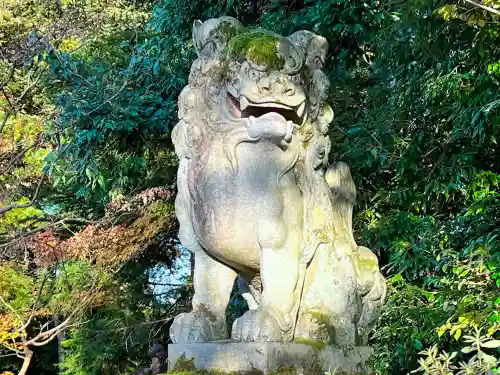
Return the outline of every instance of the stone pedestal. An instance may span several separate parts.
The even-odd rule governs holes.
[[[311,345],[296,343],[252,343],[224,341],[210,343],[190,344],[172,344],[168,346],[168,356],[169,370],[173,369],[180,358],[184,356],[185,360],[193,360],[195,369],[216,370],[223,372],[256,373],[260,372],[266,374],[282,367],[294,367],[298,374],[309,375],[322,375],[327,371],[337,374],[362,375],[372,374],[369,364],[372,351],[370,347],[357,347],[350,349],[341,349],[327,346],[321,349]]]

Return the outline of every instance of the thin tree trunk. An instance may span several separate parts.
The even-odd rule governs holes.
[[[66,331],[62,330],[61,331],[57,336],[57,345],[58,359],[58,363],[61,364],[62,363],[64,359],[64,355],[63,351],[62,342],[65,338],[65,332]],[[59,325],[61,321],[59,320],[59,316],[56,314],[54,317],[55,326]],[[59,366],[59,374],[63,374],[63,369]]]
[[[194,279],[195,259],[195,254],[192,252],[190,252],[190,273],[192,283]]]
[[[24,349],[24,358],[22,367],[19,372],[18,375],[26,375],[31,362],[31,360],[33,355],[33,351],[32,351],[26,347]]]
[[[258,1],[260,0],[251,0],[250,5],[250,14],[254,16],[257,16],[258,12]]]

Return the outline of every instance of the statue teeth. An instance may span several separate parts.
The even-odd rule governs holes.
[[[304,113],[306,105],[304,100],[304,102],[298,107],[297,111],[297,115],[300,117],[302,117]]]
[[[243,111],[249,106],[249,102],[247,98],[243,96],[240,99],[240,110]]]

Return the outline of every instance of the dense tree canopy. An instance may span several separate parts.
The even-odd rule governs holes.
[[[190,278],[182,275],[182,249],[176,245],[176,224],[172,208],[176,163],[169,132],[177,120],[177,96],[186,83],[194,54],[190,32],[194,20],[227,15],[238,17],[245,25],[263,27],[287,35],[303,28],[327,37],[330,47],[326,68],[331,83],[329,99],[336,113],[329,130],[332,141],[331,161],[342,160],[350,164],[359,193],[354,222],[358,241],[376,252],[391,289],[387,306],[372,337],[377,375],[402,375],[418,369],[427,374],[482,374],[499,370],[500,292],[500,2],[496,0],[419,0],[415,1],[341,0],[237,0],[89,1],[7,0],[0,3],[0,371],[19,372],[28,355],[29,374],[90,375],[124,373],[146,362],[147,347],[154,342],[167,342],[169,319],[188,306],[191,293]],[[243,307],[238,298],[227,312],[234,318]]]

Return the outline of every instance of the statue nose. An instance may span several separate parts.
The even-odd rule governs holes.
[[[293,96],[295,93],[295,89],[292,87],[286,87],[284,91],[284,94],[288,96]]]
[[[293,96],[295,93],[295,89],[294,84],[290,81],[286,79],[282,79],[278,78],[275,82],[271,83],[271,81],[267,77],[260,80],[258,85],[259,87],[259,92],[262,94],[267,94],[271,92],[278,95],[283,94],[287,96]]]
[[[271,83],[269,79],[270,78],[265,77],[260,80],[258,84],[259,92],[262,94],[266,94],[270,92],[271,90]]]
[[[283,94],[287,96],[293,96],[295,93],[295,89],[294,85],[290,80],[285,77],[278,77],[275,84],[276,84],[276,92],[280,94]]]

